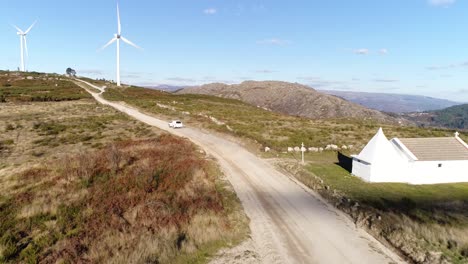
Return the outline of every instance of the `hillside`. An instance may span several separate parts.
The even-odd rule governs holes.
[[[456,102],[444,99],[440,99],[431,97],[415,95],[380,93],[346,91],[324,90],[319,90],[319,92],[337,96],[349,101],[356,103],[365,107],[385,112],[397,113],[414,112],[418,112],[442,109],[448,107],[460,104]]]
[[[395,122],[396,120],[378,111],[369,109],[334,96],[326,95],[306,86],[300,84],[274,81],[248,81],[235,85],[229,85],[218,83],[209,84],[197,87],[184,88],[176,93],[181,94],[204,94],[227,98],[240,100],[253,105],[273,111],[294,116],[305,117],[315,119],[340,118],[352,118],[364,120],[372,120],[380,122]]]
[[[248,230],[246,219],[236,195],[226,183],[214,162],[207,160],[205,155],[189,141],[163,132],[155,128],[136,121],[109,107],[98,104],[87,92],[65,77],[53,74],[0,72],[0,165],[0,263],[200,263],[223,247],[233,245],[242,240]]]
[[[412,120],[422,126],[444,127],[448,128],[457,129],[468,129],[468,104],[459,105],[450,107],[445,109],[434,111],[430,111],[419,113],[409,113],[402,116],[406,118]]]

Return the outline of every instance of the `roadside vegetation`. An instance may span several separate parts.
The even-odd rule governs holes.
[[[422,128],[414,126],[402,126],[382,125],[364,120],[312,120],[278,114],[234,100],[202,95],[176,95],[164,92],[134,87],[108,89],[104,95],[106,99],[125,102],[147,112],[168,120],[178,118],[192,126],[197,126],[241,138],[247,141],[255,142],[256,150],[260,150],[267,146],[273,150],[262,155],[279,160],[279,166],[289,172],[353,218],[358,226],[363,227],[384,243],[394,248],[413,262],[418,263],[468,263],[468,184],[447,184],[424,186],[416,186],[404,184],[373,184],[365,183],[341,167],[346,156],[357,153],[377,131],[378,127],[382,126],[388,138],[397,137],[450,137],[454,135],[454,130],[434,128]],[[304,168],[298,164],[300,153],[285,153],[287,147],[300,146],[302,141],[308,146],[323,147],[328,144],[345,145],[354,145],[353,149],[345,151],[344,156],[338,156],[337,152],[307,153],[306,160],[308,165]],[[462,132],[461,136],[466,142],[468,135]]]
[[[166,134],[157,129],[135,121],[111,108],[97,104],[84,90],[62,76],[63,84],[55,86],[56,78],[42,85],[44,74],[19,74],[15,72],[0,72],[0,82],[6,80],[12,85],[7,87],[0,86],[0,92],[6,100],[0,104],[0,263],[204,263],[221,248],[234,246],[248,235],[248,221],[234,192],[225,180],[214,162],[187,140]],[[32,100],[40,94],[48,94],[53,100]],[[34,79],[23,79],[32,75]]]

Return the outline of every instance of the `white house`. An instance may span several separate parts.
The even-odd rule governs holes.
[[[362,150],[359,155],[353,155],[352,173],[366,181],[371,182],[400,182],[414,184],[429,184],[463,182],[468,182],[468,145],[460,138],[457,132],[454,137],[438,138],[395,138],[388,140],[380,127],[377,133]]]

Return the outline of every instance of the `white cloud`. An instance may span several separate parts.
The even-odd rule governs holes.
[[[383,48],[379,50],[379,54],[384,55],[388,54],[388,50],[385,48]]]
[[[273,45],[282,46],[290,44],[291,42],[287,40],[277,38],[274,38],[270,39],[266,39],[258,41],[257,42],[258,44],[262,44]]]
[[[206,9],[202,12],[208,15],[212,15],[217,13],[217,9],[215,8],[210,8]]]
[[[353,51],[355,54],[362,55],[366,55],[370,53],[369,49],[363,48],[362,49],[358,49]]]
[[[390,83],[395,82],[399,82],[399,80],[393,79],[375,79],[372,81],[377,82]]]
[[[263,70],[259,70],[255,71],[256,73],[269,74],[277,72],[277,71],[265,69]]]
[[[429,66],[425,68],[428,70],[444,70],[457,68],[462,67],[468,67],[468,61],[465,61],[465,62],[454,64],[445,65]]]
[[[446,7],[451,5],[455,3],[457,1],[455,0],[428,0],[428,3],[433,6],[439,6]]]

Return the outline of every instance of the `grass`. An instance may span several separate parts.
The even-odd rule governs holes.
[[[14,72],[0,72],[0,102],[37,102],[60,101],[67,101],[78,100],[91,97],[88,93],[73,83],[63,76],[53,75],[49,76],[34,74],[21,74]],[[27,77],[34,78],[32,79],[27,79]]]
[[[235,194],[222,179],[220,171],[212,161],[206,160],[191,143],[183,139],[163,134],[158,130],[133,120],[111,108],[97,104],[86,94],[82,97],[74,84],[61,86],[49,85],[39,86],[45,74],[32,74],[34,83],[25,83],[24,76],[13,72],[0,72],[0,78],[13,76],[19,80],[5,98],[4,90],[0,89],[6,102],[0,103],[0,212],[0,263],[75,262],[114,263],[204,263],[222,247],[236,245],[248,235],[248,221]],[[54,96],[54,100],[30,100],[45,91]],[[58,81],[54,74],[52,82]]]
[[[18,262],[41,261],[48,262],[130,262],[184,263],[203,262],[222,247],[230,245],[244,238],[247,233],[246,217],[239,213],[239,203],[224,183],[220,182],[219,172],[212,163],[203,159],[190,142],[168,135],[162,135],[154,139],[120,142],[99,150],[67,157],[47,167],[41,167],[28,170],[18,176],[21,183],[10,199],[2,198],[0,217],[0,243],[3,249],[0,260]],[[35,201],[49,206],[31,209],[37,205]],[[20,214],[26,210],[34,213]]]
[[[468,216],[466,212],[468,208],[468,183],[427,185],[414,185],[394,183],[370,183],[364,182],[336,164],[337,160],[330,159],[326,162],[309,164],[305,169],[311,173],[297,173],[303,182],[316,189],[325,197],[339,208],[351,215],[354,219],[376,236],[381,238],[408,256],[415,262],[421,262],[429,260],[426,252],[442,252],[442,258],[452,263],[466,263],[468,259]]]

